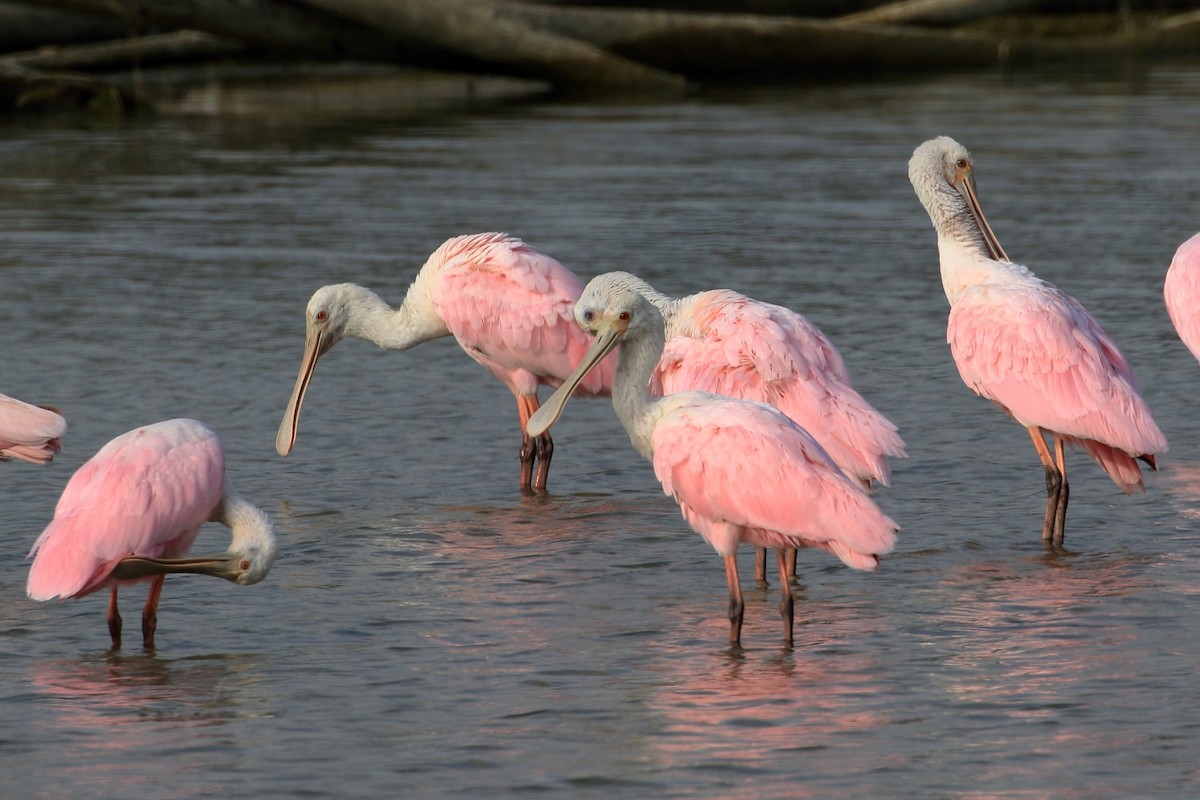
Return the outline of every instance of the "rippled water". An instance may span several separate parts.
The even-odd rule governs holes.
[[[1,464],[0,535],[0,796],[18,798],[509,796],[737,798],[1179,798],[1195,792],[1200,745],[1198,723],[1200,457],[1194,403],[1200,368],[1174,336],[1161,302],[1161,280],[1176,245],[1200,228],[1199,65],[1179,65],[1093,77],[980,75],[801,90],[729,91],[671,105],[496,103],[407,114],[257,115],[102,123],[20,120],[0,123],[0,267],[5,299],[0,391],[63,408],[71,424],[61,457],[48,468]],[[806,312],[839,346],[862,393],[901,427],[911,455],[876,499],[904,528],[899,548],[877,575],[856,574],[820,552],[802,553],[796,649],[784,651],[774,590],[748,590],[744,653],[726,650],[725,589],[720,560],[686,525],[632,449],[606,401],[573,402],[559,427],[549,498],[525,499],[515,490],[518,435],[512,397],[446,339],[400,354],[347,340],[319,364],[293,455],[277,458],[272,439],[299,363],[305,300],[318,285],[353,279],[397,302],[423,259],[448,235],[494,229],[515,233],[585,275],[627,268],[673,294],[721,285]],[[951,134],[973,150],[983,207],[1007,251],[1087,304],[1131,359],[1172,448],[1143,496],[1123,497],[1096,467],[1075,456],[1066,553],[1041,548],[1042,474],[1025,433],[962,386],[948,353],[934,234],[905,177],[911,149],[934,134]],[[109,438],[137,425],[182,414],[203,419],[224,436],[234,481],[275,517],[283,551],[268,580],[252,588],[181,576],[166,583],[156,651],[108,650],[102,597],[40,605],[25,598],[26,554],[71,472]],[[221,548],[225,530],[212,526],[201,544]],[[135,616],[142,592],[128,591],[126,618]]]

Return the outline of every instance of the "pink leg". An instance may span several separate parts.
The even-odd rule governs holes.
[[[107,621],[112,643],[114,649],[119,649],[121,645],[122,619],[119,614],[117,601],[118,591],[118,587],[114,584],[110,590],[110,595],[107,612]]]
[[[146,602],[143,611],[142,623],[143,643],[145,649],[154,649],[154,639],[157,623],[157,608],[160,598],[165,576],[159,575],[151,580]]]
[[[1046,481],[1047,501],[1044,517],[1042,533],[1042,542],[1049,543],[1054,542],[1061,496],[1065,482],[1065,477],[1056,463],[1045,441],[1043,432],[1038,426],[1031,426],[1027,429],[1044,468]],[[1065,524],[1065,501],[1061,501],[1063,520]]]
[[[744,612],[744,603],[737,571],[736,560],[736,555],[724,556],[725,569],[730,595],[730,599],[728,615],[730,620],[730,646],[735,647],[740,647],[740,637]]]
[[[796,550],[777,550],[777,559],[781,582],[781,591],[780,612],[784,622],[785,630],[785,644],[788,649],[792,648],[793,642],[794,612],[794,601],[791,589],[791,583],[788,573],[788,553],[792,556],[792,564],[794,569],[794,557]]]
[[[793,548],[787,550],[787,576],[789,583],[797,583],[796,570],[797,556],[798,550]]]
[[[1054,525],[1054,544],[1061,546],[1064,540],[1065,532],[1065,520],[1069,496],[1069,485],[1065,457],[1065,445],[1062,439],[1055,437],[1055,452],[1058,469],[1061,476],[1061,486],[1056,507]]]
[[[755,578],[756,586],[766,589],[769,585],[766,574],[766,570],[767,548],[754,548],[755,556]]]
[[[525,433],[525,427],[528,420],[540,407],[540,402],[536,394],[518,396],[517,403],[522,435],[522,444],[519,452],[521,465],[520,488],[525,493],[535,492],[541,494],[546,492],[549,470],[553,452],[553,442],[548,431],[536,437],[531,437]]]

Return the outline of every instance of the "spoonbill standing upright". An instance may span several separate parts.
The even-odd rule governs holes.
[[[844,473],[868,490],[875,484],[890,485],[889,457],[906,457],[905,447],[895,425],[856,392],[841,354],[824,333],[804,316],[788,308],[755,300],[727,289],[705,291],[680,298],[666,296],[636,276],[625,273],[624,281],[653,303],[666,319],[666,346],[650,381],[650,394],[663,395],[693,390],[773,404],[810,434]],[[756,579],[765,583],[765,558],[761,550],[756,557]],[[789,552],[789,574],[794,574],[795,551]]]
[[[545,492],[554,445],[548,433],[533,438],[525,434],[525,422],[539,408],[538,385],[559,386],[587,349],[588,339],[571,320],[572,309],[584,283],[556,260],[503,233],[482,233],[448,239],[430,256],[413,281],[399,309],[393,309],[372,291],[352,283],[320,287],[309,301],[306,314],[306,340],[300,371],[275,440],[278,454],[287,455],[294,444],[304,395],[318,359],[345,336],[366,339],[386,349],[406,350],[427,341],[452,335],[468,355],[508,387],[515,397],[522,431],[520,488],[525,491]],[[614,367],[610,361],[577,388],[582,395],[608,396]]]
[[[1179,246],[1167,272],[1164,284],[1164,300],[1170,318],[1180,338],[1196,358],[1200,361],[1200,232]]]
[[[61,449],[60,439],[67,429],[65,418],[55,410],[30,404],[15,398],[0,394],[0,460],[14,459],[41,464],[50,462]]]
[[[792,643],[793,605],[783,550],[813,546],[827,550],[852,567],[871,571],[878,566],[878,557],[894,548],[896,524],[879,510],[867,494],[843,474],[808,433],[774,406],[690,390],[655,399],[647,386],[665,345],[664,319],[658,309],[631,284],[626,273],[610,273],[593,278],[576,305],[575,318],[596,340],[577,368],[527,424],[529,435],[537,435],[555,422],[577,383],[620,343],[612,396],[614,408],[636,449],[651,462],[665,492],[676,499],[687,522],[723,557],[730,596],[730,644],[739,646],[744,607],[736,565],[736,552],[739,542],[777,549],[782,591],[781,609],[787,645]]]
[[[32,546],[33,563],[27,581],[27,594],[36,601],[82,597],[107,586],[110,590],[107,618],[114,649],[121,646],[122,621],[117,608],[118,587],[150,579],[150,587],[142,618],[143,646],[152,649],[157,622],[156,612],[166,573],[210,574],[245,586],[259,582],[267,575],[277,553],[273,527],[267,515],[237,494],[226,477],[223,449],[217,435],[201,423],[190,419],[174,419],[134,429],[111,440],[73,474],[60,498],[52,520]],[[231,529],[232,539],[227,552],[209,556],[184,558],[206,520],[220,522]]]
[[[1083,446],[1126,494],[1144,488],[1137,458],[1155,468],[1155,454],[1166,451],[1168,443],[1152,417],[1130,365],[1109,336],[1077,300],[1008,259],[983,214],[976,195],[972,157],[962,145],[944,135],[917,146],[909,162],[909,178],[937,233],[942,282],[950,305],[947,339],[962,379],[976,393],[996,403],[1027,429],[1044,468],[1048,495],[1042,531],[1043,542],[1062,544],[1069,493],[1064,444]],[[1052,455],[1045,439],[1048,434],[1055,447]]]

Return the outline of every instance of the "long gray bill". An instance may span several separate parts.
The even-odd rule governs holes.
[[[605,329],[598,332],[592,346],[584,356],[577,368],[530,418],[526,425],[526,433],[531,436],[541,435],[555,423],[560,416],[567,402],[579,384],[598,363],[620,343],[620,332],[610,329]]]
[[[964,180],[960,181],[957,187],[958,191],[966,200],[970,211],[980,229],[987,246],[993,259],[1012,263],[998,241],[983,213],[978,200],[973,176],[969,176]]]
[[[322,336],[318,333],[309,333],[306,339],[302,362],[293,390],[277,432],[276,441],[276,451],[281,456],[287,456],[294,445],[298,430],[299,419],[305,392],[314,372],[316,363],[321,354]]]
[[[171,559],[161,559],[133,556],[121,560],[110,575],[117,579],[134,579],[171,574],[200,574],[223,578],[232,582],[237,582],[239,571],[238,565],[242,558],[241,554],[231,553],[224,553],[214,556]]]

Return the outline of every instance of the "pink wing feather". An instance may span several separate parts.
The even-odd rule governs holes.
[[[4,395],[0,395],[0,458],[13,458],[34,463],[48,463],[60,450],[60,437],[66,432],[66,420],[59,413]]]
[[[584,287],[581,280],[557,261],[504,234],[481,234],[455,239],[444,245],[446,262],[439,271],[432,293],[434,308],[464,350],[518,395],[536,393],[538,383],[556,387],[571,373],[591,344],[574,319],[573,308]],[[598,396],[610,395],[615,363],[615,354],[590,373],[580,386],[579,394]]]
[[[830,551],[854,568],[873,569],[878,565],[877,556],[892,551],[898,526],[878,509],[863,492],[846,479],[813,439],[773,407],[728,401],[713,401],[711,396],[700,403],[678,407],[661,420],[655,428],[653,467],[666,493],[675,497],[689,523],[722,555],[732,554],[739,540],[762,547],[785,548],[814,545]],[[731,527],[741,529],[732,541],[728,540]]]
[[[1164,283],[1164,300],[1169,316],[1181,339],[1196,358],[1200,361],[1200,234],[1196,234],[1179,247],[1168,270]]]
[[[191,420],[171,420],[131,431],[110,441],[71,477],[56,507],[54,518],[36,541],[29,555],[34,556],[27,584],[28,595],[35,600],[84,596],[103,587],[117,561],[132,555],[160,558],[184,556],[219,502],[223,490],[224,458],[217,436],[201,424]]]
[[[997,403],[1023,425],[1041,427],[1089,450],[1118,486],[1127,492],[1142,487],[1141,472],[1133,457],[1164,452],[1168,444],[1153,419],[1130,366],[1111,339],[1076,300],[1043,281],[1036,285],[1012,286],[977,286],[967,290],[951,308],[947,337],[963,381],[977,393]]]
[[[845,473],[867,485],[874,481],[889,485],[890,469],[886,457],[905,457],[904,444],[895,426],[855,391],[840,353],[822,332],[806,318],[787,308],[753,300],[730,290],[714,290],[684,298],[671,325],[671,334],[650,384],[651,393],[659,395],[695,390],[768,403],[777,407],[814,437]]]

